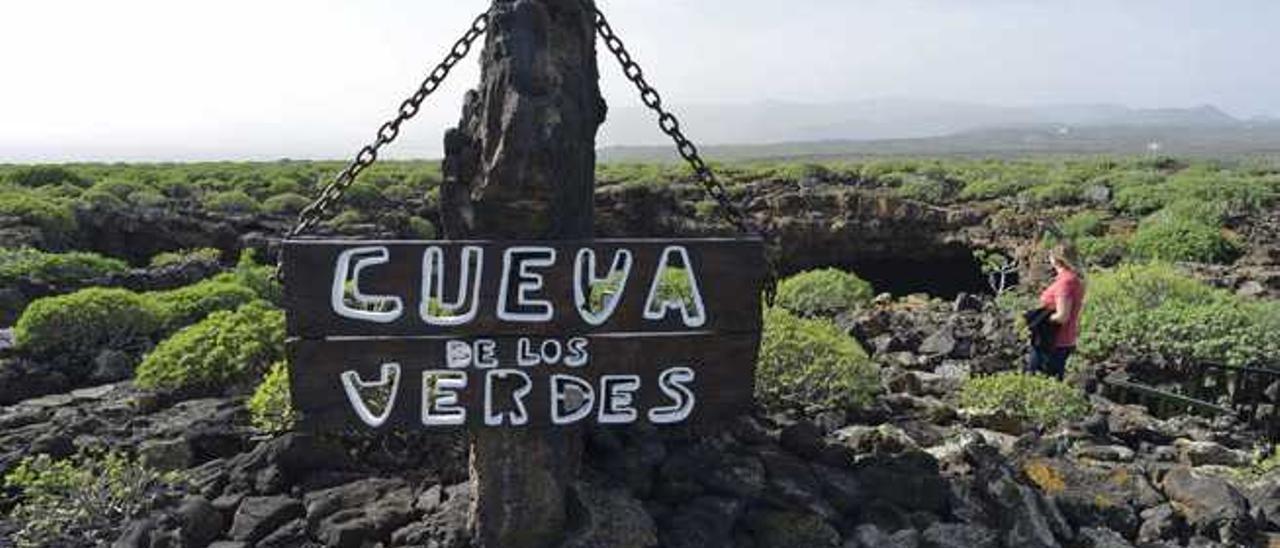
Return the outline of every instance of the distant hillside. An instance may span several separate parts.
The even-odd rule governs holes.
[[[726,159],[845,155],[904,154],[1145,153],[1156,147],[1160,152],[1197,155],[1271,153],[1280,148],[1280,121],[1273,118],[1238,119],[1211,105],[1182,108],[1141,109],[1111,104],[1078,104],[1015,107],[910,99],[882,99],[840,103],[814,104],[775,102],[729,105],[693,105],[675,108],[689,137]],[[650,113],[637,107],[612,108],[600,136],[604,159],[650,159],[673,158]]]
[[[763,144],[711,145],[702,147],[704,155],[710,160],[789,159],[899,155],[1015,156],[1057,154],[1115,154],[1119,155],[1164,154],[1179,156],[1213,156],[1280,155],[1280,122],[1263,122],[1186,126],[1136,123],[1129,125],[1071,127],[1064,125],[1001,127],[969,130],[941,136],[914,138],[857,140],[847,139],[787,142]],[[650,146],[605,147],[600,150],[601,161],[671,161],[679,158],[669,145]],[[1149,120],[1159,120],[1161,116],[1152,112]]]
[[[772,101],[746,104],[672,105],[691,137],[708,144],[758,144],[839,140],[875,140],[935,137],[989,128],[1063,125],[1073,127],[1099,127],[1122,126],[1196,128],[1239,127],[1248,124],[1210,105],[1182,108],[1138,109],[1112,104],[1080,104],[1010,107],[954,102],[911,99],[878,99],[839,103],[811,104]],[[664,136],[657,129],[651,113],[631,105],[614,105],[601,131],[600,142],[609,145],[646,145],[663,143]]]

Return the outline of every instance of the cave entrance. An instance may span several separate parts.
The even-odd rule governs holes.
[[[918,253],[906,253],[900,256],[878,257],[852,261],[840,266],[872,284],[877,293],[888,293],[896,297],[917,293],[925,293],[935,297],[954,299],[959,293],[980,294],[993,294],[992,290],[982,266],[969,247],[959,244],[949,244],[944,246],[933,246]],[[1009,279],[1008,284],[1016,283],[1017,279]]]

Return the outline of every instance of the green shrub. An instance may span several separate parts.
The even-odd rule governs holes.
[[[140,387],[152,389],[188,389],[207,390],[253,381],[263,374],[269,365],[284,358],[285,322],[283,312],[262,301],[256,301],[232,311],[216,311],[200,322],[183,329],[161,343],[145,357],[136,372],[136,382]]]
[[[365,215],[356,209],[346,209],[336,215],[325,223],[338,230],[350,228],[365,223],[366,221]]]
[[[236,266],[232,272],[218,275],[213,280],[227,282],[232,282],[251,289],[259,298],[277,305],[283,305],[283,288],[275,276],[275,267],[258,264],[255,260],[255,252],[251,249],[243,249]]]
[[[832,315],[864,305],[872,298],[874,292],[871,284],[859,278],[854,274],[832,268],[828,268],[799,273],[781,281],[778,286],[776,298],[777,305],[801,316]]]
[[[294,193],[283,193],[271,197],[265,200],[262,205],[265,212],[276,214],[285,214],[290,215],[297,214],[309,204],[310,200],[304,196]]]
[[[174,265],[192,262],[209,263],[216,263],[220,260],[221,254],[220,250],[213,248],[199,248],[195,249],[189,249],[170,252],[162,252],[152,257],[149,263],[151,268],[161,268]]]
[[[1280,328],[1280,305],[1273,301],[1258,301],[1240,297],[1229,291],[1212,287],[1178,271],[1175,267],[1162,263],[1122,265],[1113,271],[1103,272],[1090,278],[1081,319],[1082,331],[1079,348],[1083,355],[1094,360],[1103,360],[1118,352],[1148,356],[1158,356],[1181,362],[1215,362],[1233,365],[1263,365],[1280,363],[1280,342],[1274,335]]]
[[[247,403],[252,424],[261,431],[272,433],[288,431],[293,427],[296,416],[291,404],[288,367],[286,362],[280,361],[273,364]]]
[[[407,223],[408,232],[407,236],[411,238],[432,240],[438,238],[438,232],[435,225],[429,221],[420,217],[414,216],[408,218]]]
[[[1103,236],[1107,230],[1105,222],[1106,218],[1103,213],[1095,211],[1083,211],[1075,214],[1063,220],[1060,225],[1060,229],[1066,237],[1075,241],[1085,237],[1096,237]]]
[[[144,295],[152,300],[153,307],[161,315],[164,331],[169,332],[194,323],[216,311],[225,310],[233,310],[258,298],[254,290],[239,283],[222,279],[212,279],[172,290],[151,292]]]
[[[168,203],[168,199],[158,191],[150,189],[136,191],[129,194],[127,200],[130,204],[141,207],[153,208],[162,207]]]
[[[1127,237],[1120,235],[1109,235],[1107,236],[1084,236],[1075,240],[1078,251],[1087,265],[1109,267],[1118,264],[1129,256],[1129,241]]]
[[[947,203],[953,196],[955,190],[951,184],[944,180],[914,175],[905,178],[897,190],[898,195],[902,197],[934,204],[940,204]]]
[[[128,199],[130,195],[137,192],[150,191],[154,190],[144,183],[128,179],[112,178],[97,183],[92,186],[90,190],[104,192],[113,195],[122,200]]]
[[[69,237],[76,229],[76,222],[70,208],[55,200],[30,192],[18,191],[0,193],[0,218],[5,217],[15,218],[24,224],[36,227],[48,238],[59,239]]]
[[[1222,229],[1193,220],[1163,216],[1155,216],[1142,222],[1130,241],[1129,249],[1135,257],[1171,261],[1191,261],[1209,263],[1231,263],[1244,251],[1240,243],[1225,234]]]
[[[405,184],[392,184],[382,189],[381,193],[381,197],[386,201],[393,204],[405,204],[410,202],[416,198],[421,198],[425,193]]]
[[[19,528],[12,539],[19,547],[78,545],[107,545],[114,541],[122,525],[147,514],[159,493],[177,494],[181,480],[177,474],[158,472],[130,460],[122,454],[113,452],[102,456],[80,456],[56,461],[45,454],[25,458],[4,476],[4,486],[19,493],[17,504],[8,516]]]
[[[126,289],[94,287],[68,294],[38,299],[27,307],[15,326],[14,333],[17,346],[31,355],[46,359],[59,358],[66,362],[86,361],[105,349],[131,350],[148,341],[149,337],[161,328],[163,318],[147,298]]]
[[[304,190],[301,184],[297,180],[286,178],[278,178],[271,181],[266,189],[266,193],[271,196],[277,196],[287,194],[301,194]]]
[[[992,177],[973,181],[965,185],[960,194],[960,198],[968,200],[985,200],[1014,195],[1031,186],[1029,182],[1021,179],[998,177]]]
[[[83,186],[88,182],[72,171],[64,167],[52,165],[35,165],[16,169],[8,174],[5,180],[17,186],[32,187],[56,186],[66,184],[77,186]]]
[[[1213,226],[1220,226],[1228,214],[1230,208],[1226,202],[1218,201],[1205,201],[1190,199],[1180,199],[1172,202],[1156,213],[1152,214],[1152,219],[1181,219],[1193,221]]]
[[[126,271],[128,266],[124,261],[86,252],[50,253],[28,248],[19,249],[0,249],[0,284],[11,284],[20,279],[33,279],[56,285],[70,284]]]
[[[112,193],[96,188],[91,188],[80,195],[76,202],[82,207],[95,212],[114,212],[126,210],[128,206],[124,199]]]
[[[797,409],[805,411],[824,409],[849,409],[867,405],[879,388],[879,372],[857,342],[843,332],[829,320],[800,318],[781,308],[775,307],[765,311],[763,336],[757,373],[756,396],[759,402],[769,407]]]
[[[229,190],[206,195],[203,201],[204,206],[208,209],[224,213],[243,214],[256,213],[259,207],[257,201],[248,194],[240,190]]]
[[[1144,184],[1122,187],[1116,191],[1113,201],[1113,206],[1119,210],[1136,215],[1145,215],[1159,210],[1172,200],[1173,193],[1167,186],[1158,184]]]
[[[972,378],[966,381],[960,392],[960,403],[962,407],[981,412],[1003,411],[1020,420],[1050,428],[1068,422],[1084,418],[1091,411],[1091,406],[1080,390],[1050,377],[1012,372],[1006,372],[987,376]]]
[[[376,185],[371,182],[364,180],[360,180],[348,187],[343,197],[344,202],[349,205],[354,209],[365,210],[373,210],[382,204],[382,190]]]
[[[1074,184],[1059,182],[1043,185],[1039,185],[1026,189],[1020,194],[1033,205],[1044,206],[1067,205],[1079,202],[1081,194],[1079,187]]]

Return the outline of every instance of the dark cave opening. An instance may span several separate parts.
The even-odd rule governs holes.
[[[867,258],[863,260],[853,260],[838,266],[855,273],[863,279],[871,283],[877,293],[888,293],[896,297],[917,293],[925,293],[935,297],[951,299],[961,293],[978,294],[994,294],[993,289],[981,264],[970,248],[960,244],[951,244],[941,247],[936,247],[913,254],[908,253],[901,256]],[[1016,273],[1005,281],[1009,284],[1016,284]]]

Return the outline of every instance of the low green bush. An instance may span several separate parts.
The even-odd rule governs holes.
[[[77,223],[70,207],[56,200],[27,191],[0,192],[0,218],[7,217],[16,219],[22,223],[39,229],[47,239],[59,240],[67,238],[76,231]]]
[[[0,248],[0,284],[11,284],[20,279],[32,279],[56,285],[71,284],[126,271],[129,266],[123,261],[87,252],[49,253],[29,248],[9,249]]]
[[[206,263],[218,263],[221,256],[221,251],[214,248],[198,248],[196,249],[187,249],[170,252],[163,252],[156,255],[151,258],[149,264],[151,268],[160,268],[193,262]]]
[[[1187,199],[1180,199],[1172,202],[1156,213],[1152,214],[1153,219],[1183,219],[1197,222],[1213,226],[1220,226],[1230,211],[1229,205],[1222,201],[1206,201]]]
[[[1242,245],[1235,239],[1226,235],[1222,229],[1191,219],[1157,215],[1143,221],[1129,242],[1130,253],[1137,258],[1171,261],[1189,261],[1227,264],[1238,258],[1243,251]]]
[[[238,190],[229,190],[206,195],[202,201],[205,207],[211,210],[224,213],[243,214],[255,213],[260,209],[257,201],[244,191]]]
[[[237,282],[224,279],[211,279],[172,290],[150,292],[145,294],[152,302],[153,308],[160,314],[164,331],[169,332],[194,323],[206,317],[213,312],[223,310],[233,310],[258,298],[257,292]]]
[[[911,174],[903,176],[901,184],[897,188],[897,194],[902,197],[934,204],[945,204],[953,198],[957,190],[956,186],[947,180]]]
[[[1070,183],[1059,182],[1034,186],[1023,191],[1019,194],[1030,203],[1039,206],[1047,206],[1066,205],[1078,203],[1081,197],[1081,187]]]
[[[1118,352],[1143,356],[1157,356],[1180,362],[1208,362],[1256,366],[1280,363],[1280,340],[1274,336],[1280,329],[1280,305],[1274,301],[1259,301],[1238,296],[1229,291],[1210,286],[1185,274],[1165,262],[1145,264],[1128,264],[1090,277],[1081,320],[1082,330],[1079,349],[1083,355],[1096,361],[1104,360]]]
[[[868,404],[879,389],[879,374],[877,368],[856,341],[843,332],[829,320],[800,318],[778,306],[764,311],[764,327],[756,380],[756,399],[767,407],[798,410],[808,412],[825,409],[853,409]]]
[[[1159,210],[1173,200],[1173,192],[1168,186],[1161,184],[1136,184],[1122,187],[1117,190],[1112,202],[1113,206],[1120,211],[1135,215],[1145,215]]]
[[[966,200],[986,200],[1015,195],[1031,186],[1030,182],[1022,179],[999,177],[992,177],[983,179],[974,180],[966,184],[960,192],[959,197]]]
[[[438,231],[435,225],[428,220],[417,216],[407,218],[407,236],[411,238],[431,240],[438,238]]]
[[[34,165],[21,167],[9,173],[3,180],[18,186],[29,187],[37,187],[56,186],[64,184],[70,184],[76,186],[84,186],[88,183],[84,178],[67,168],[54,165]]]
[[[859,278],[854,274],[833,268],[828,268],[799,273],[781,281],[777,287],[776,304],[795,314],[803,316],[831,315],[859,307],[867,303],[875,294],[871,284]]]
[[[417,198],[422,198],[425,193],[405,184],[393,184],[386,187],[381,190],[381,197],[387,202],[400,205],[408,203]]]
[[[1087,416],[1091,409],[1089,402],[1080,390],[1050,377],[1014,372],[1006,372],[992,375],[972,378],[966,381],[960,392],[959,400],[962,407],[979,412],[991,412],[1002,411],[1020,420],[1050,428],[1069,422],[1079,420]]]
[[[279,306],[283,304],[283,288],[275,275],[274,267],[257,263],[255,259],[255,253],[253,249],[243,250],[233,271],[215,276],[214,281],[235,283],[253,290],[259,298]]]
[[[131,195],[137,192],[154,191],[154,189],[144,183],[129,179],[115,178],[111,178],[99,182],[93,185],[90,190],[103,192],[114,195],[122,200],[126,200]]]
[[[57,359],[65,363],[81,365],[104,349],[131,350],[147,343],[152,335],[159,331],[164,322],[161,314],[148,298],[126,289],[94,287],[68,294],[37,299],[26,308],[14,328],[15,341],[18,347],[33,356],[44,359]]]
[[[142,388],[174,390],[190,389],[199,390],[213,390],[227,386],[252,382],[261,376],[271,364],[284,358],[285,322],[284,313],[264,301],[255,301],[232,311],[217,311],[195,324],[184,328],[162,342],[146,356],[136,370],[136,383]]]
[[[296,195],[301,194],[304,190],[301,184],[296,180],[288,178],[278,178],[271,181],[266,188],[266,193],[270,196],[276,196],[288,194],[292,194]]]
[[[1066,237],[1073,240],[1078,240],[1085,237],[1101,237],[1107,232],[1106,217],[1103,213],[1096,211],[1084,211],[1072,215],[1061,222],[1059,227]]]
[[[1109,235],[1105,236],[1085,236],[1074,240],[1080,255],[1087,265],[1094,266],[1108,267],[1117,265],[1129,256],[1129,240],[1127,236],[1121,235]]]
[[[120,197],[110,192],[95,188],[91,188],[80,195],[76,201],[78,209],[99,213],[106,212],[117,212],[126,210],[128,206],[127,202]]]
[[[132,192],[127,199],[128,203],[136,206],[150,208],[157,208],[165,206],[168,202],[168,198],[156,190],[149,189]]]
[[[120,453],[112,452],[101,456],[83,455],[61,460],[54,460],[46,454],[25,458],[5,475],[3,485],[17,494],[17,503],[7,517],[19,527],[11,539],[20,547],[56,546],[105,546],[115,541],[123,524],[147,514],[161,493],[177,496],[183,479],[176,473],[162,473],[139,464]]]
[[[290,215],[297,214],[309,204],[310,200],[304,196],[296,193],[284,193],[275,195],[265,200],[262,205],[263,210],[269,213]]]
[[[252,424],[262,432],[275,433],[287,431],[293,427],[296,416],[291,404],[288,367],[286,362],[280,361],[271,365],[267,373],[247,403]]]

